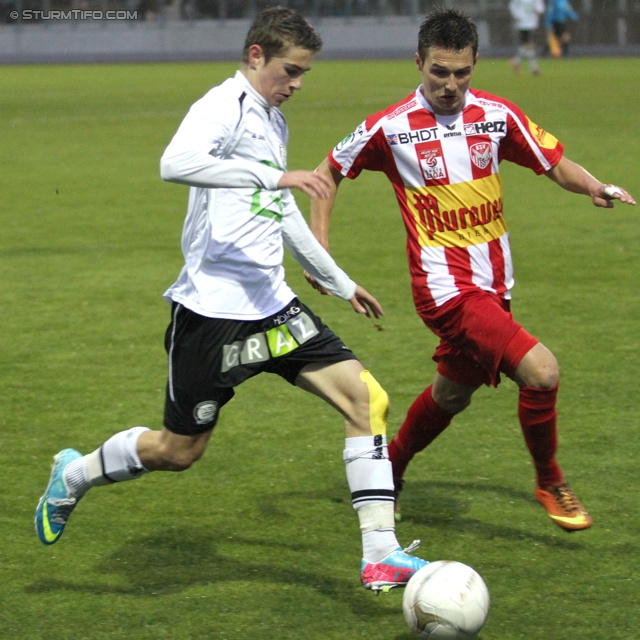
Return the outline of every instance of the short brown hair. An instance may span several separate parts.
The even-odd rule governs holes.
[[[289,46],[299,46],[316,54],[322,48],[322,41],[319,35],[300,13],[292,9],[276,6],[265,9],[259,13],[253,22],[246,36],[243,53],[243,62],[248,63],[248,50],[252,45],[257,44],[262,48],[266,63],[272,58],[281,55]]]
[[[459,51],[471,47],[474,59],[477,55],[479,38],[476,26],[468,15],[459,10],[444,8],[440,8],[428,15],[421,24],[418,39],[418,51],[421,61],[425,59],[431,46],[453,51]]]

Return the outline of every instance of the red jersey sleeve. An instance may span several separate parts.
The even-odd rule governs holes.
[[[328,155],[328,159],[334,168],[345,176],[352,179],[356,178],[363,170],[387,172],[396,169],[392,153],[382,125],[387,117],[398,114],[415,105],[415,98],[412,94],[402,101],[367,117],[354,132],[345,137]]]
[[[500,144],[499,153],[499,161],[506,160],[531,169],[537,174],[545,173],[557,164],[563,156],[564,147],[555,137],[529,119],[520,108],[505,100],[501,100],[508,109],[507,124],[507,134]]]

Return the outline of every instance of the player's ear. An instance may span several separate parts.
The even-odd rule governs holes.
[[[423,67],[423,62],[422,60],[419,52],[416,52],[415,57],[416,64],[418,68],[419,71],[422,71]]]
[[[261,46],[257,44],[252,44],[249,48],[247,53],[248,57],[248,63],[249,67],[253,69],[257,69],[261,61],[264,61],[264,52]]]

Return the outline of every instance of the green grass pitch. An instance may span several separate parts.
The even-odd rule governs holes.
[[[274,377],[264,376],[244,384],[223,413],[205,457],[184,474],[152,474],[137,482],[93,490],[78,507],[62,540],[51,548],[40,544],[33,529],[33,511],[47,481],[52,455],[67,445],[88,453],[114,432],[139,424],[160,427],[165,379],[163,334],[170,315],[161,295],[181,268],[180,237],[188,189],[159,180],[159,157],[192,102],[235,70],[236,64],[5,66],[0,70],[0,272],[2,280],[2,316],[0,336],[0,634],[9,640],[217,639],[410,640],[401,611],[401,591],[377,598],[359,587],[360,537],[344,477],[342,420],[326,405]],[[404,545],[419,537],[423,558],[460,560],[478,569],[493,596],[490,615],[481,640],[628,640],[640,629],[638,560],[639,360],[639,209],[620,206],[604,211],[519,167],[504,166],[505,212],[512,235],[517,281],[513,307],[517,318],[555,353],[562,367],[559,461],[596,523],[591,530],[568,535],[553,525],[532,497],[533,473],[516,420],[516,387],[510,382],[477,392],[473,405],[409,468],[398,537]],[[412,399],[432,378],[434,341],[413,311],[404,248],[404,230],[386,178],[371,174],[344,185],[332,228],[332,252],[342,267],[380,299],[387,313],[380,324],[355,315],[345,302],[317,296],[288,257],[288,282],[359,355],[393,400],[388,433],[394,435]],[[509,98],[565,143],[567,155],[604,180],[619,183],[639,197],[640,65],[631,59],[543,60],[541,77],[513,76],[506,60],[480,60],[473,85]],[[305,78],[303,91],[284,107],[291,129],[289,168],[311,168],[367,115],[404,97],[420,83],[413,61],[320,61]]]

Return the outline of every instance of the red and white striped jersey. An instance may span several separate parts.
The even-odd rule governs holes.
[[[502,160],[512,161],[542,174],[554,167],[562,158],[563,146],[558,140],[535,124],[515,105],[499,97],[477,90],[467,91],[464,108],[459,114],[448,116],[435,115],[419,89],[404,100],[368,118],[329,153],[329,161],[344,177],[355,178],[365,169],[384,172],[392,183],[407,230],[407,250],[415,304],[419,311],[426,312],[471,289],[480,288],[510,299],[514,280],[508,230],[503,215],[503,204],[499,165]]]

